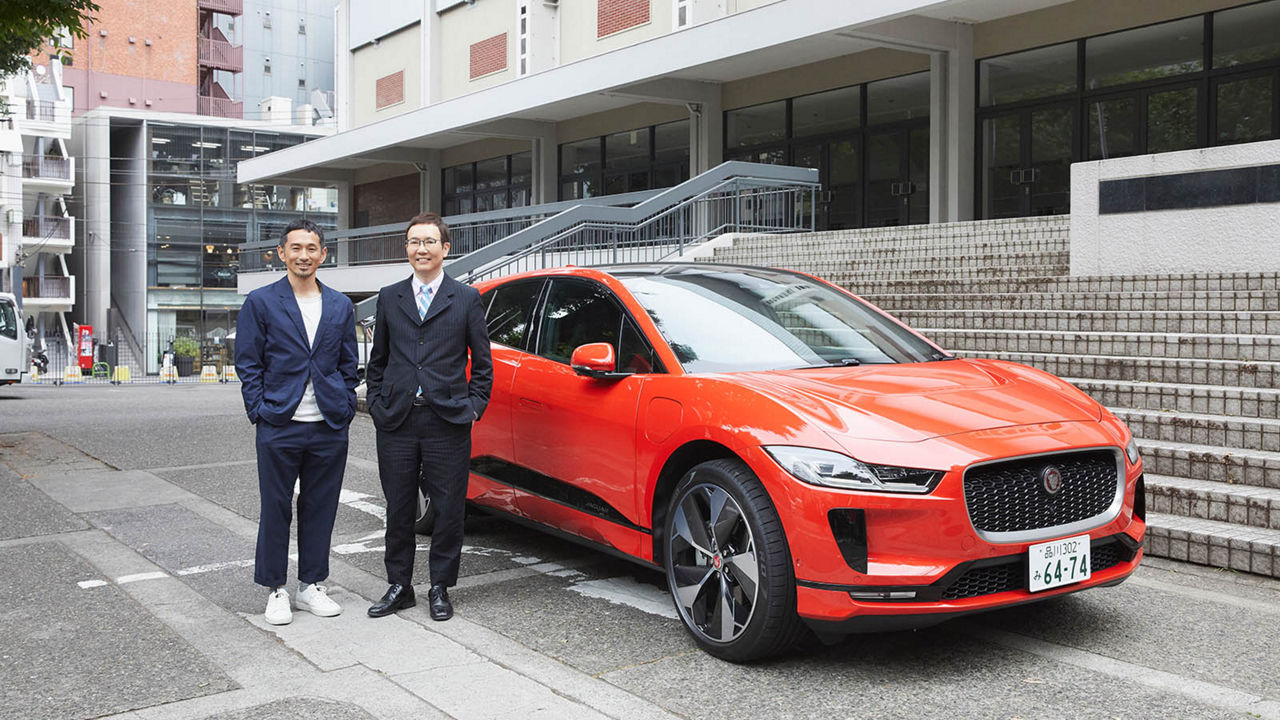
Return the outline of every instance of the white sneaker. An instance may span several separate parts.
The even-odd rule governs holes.
[[[292,612],[289,595],[284,588],[277,588],[270,593],[264,615],[267,623],[274,625],[286,625],[292,621]]]
[[[342,611],[342,607],[329,597],[327,587],[316,584],[301,584],[295,604],[299,610],[304,610],[321,617],[331,617],[339,615]]]

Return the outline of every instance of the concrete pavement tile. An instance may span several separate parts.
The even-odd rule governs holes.
[[[399,676],[395,680],[404,687],[458,720],[492,720],[516,718],[555,720],[603,720],[608,717],[589,707],[570,701],[531,679],[490,662],[446,667]]]
[[[187,570],[244,561],[253,559],[255,550],[254,542],[200,516],[184,506],[175,504],[158,504],[141,507],[86,513],[85,519],[104,530],[126,545],[172,574],[179,574]]]
[[[375,720],[375,717],[360,707],[344,702],[314,698],[293,697],[278,700],[251,708],[209,716],[206,720]]]
[[[114,584],[82,589],[76,582],[100,576],[90,564],[59,543],[36,543],[0,549],[0,575],[7,579],[0,587],[0,632],[5,639],[0,657],[0,718],[94,717],[221,692],[236,688],[236,684],[198,650],[142,608]]]
[[[132,470],[121,471],[109,470],[84,471],[31,479],[33,485],[74,512],[81,513],[103,510],[178,502],[190,497],[190,493],[148,472]]]
[[[332,598],[344,607],[341,615],[329,618],[316,617],[304,611],[295,610],[292,623],[280,626],[268,625],[260,614],[248,616],[250,622],[261,629],[274,634],[287,646],[325,672],[358,664],[392,676],[442,668],[476,664],[485,660],[455,642],[412,621],[396,615],[375,619],[367,616],[368,603],[362,598],[337,587],[331,587]],[[425,596],[418,607],[424,607]]]
[[[0,495],[5,501],[0,502],[0,540],[40,536],[86,529],[88,524],[43,493],[38,491],[27,481],[20,478],[7,468],[0,466]]]

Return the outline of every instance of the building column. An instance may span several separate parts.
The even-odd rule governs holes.
[[[948,55],[949,64],[947,97],[949,106],[947,122],[947,193],[948,221],[962,221],[974,219],[975,151],[975,125],[976,99],[972,26],[967,24],[955,24],[955,47]]]
[[[690,113],[690,178],[719,165],[723,160],[723,105],[718,92],[705,94],[700,102],[690,103],[686,106]]]
[[[83,167],[85,232],[83,240],[84,272],[83,278],[85,304],[82,317],[85,323],[105,332],[110,304],[111,278],[111,224],[110,123],[103,117],[94,122],[83,123],[80,128],[84,134],[84,154],[80,159]]]
[[[440,213],[443,205],[441,154],[439,150],[428,150],[423,152],[426,157],[425,162],[416,163],[419,173],[420,203],[420,209]]]
[[[555,126],[553,124],[531,139],[532,175],[531,204],[543,204],[558,201],[558,146]]]

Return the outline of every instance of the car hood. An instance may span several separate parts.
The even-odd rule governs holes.
[[[956,359],[936,362],[742,373],[738,381],[790,408],[835,438],[911,442],[978,430],[1056,422],[1097,421],[1101,416],[1101,406],[1075,387],[1051,375],[1029,367],[1001,361]]]

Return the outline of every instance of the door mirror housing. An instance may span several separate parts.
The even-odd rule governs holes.
[[[34,339],[36,335],[36,327],[34,317],[28,316],[25,322],[25,333],[29,339]]]
[[[613,347],[610,343],[600,342],[585,344],[575,348],[571,356],[570,365],[577,374],[597,379],[622,378],[631,373],[616,373],[616,358]]]

